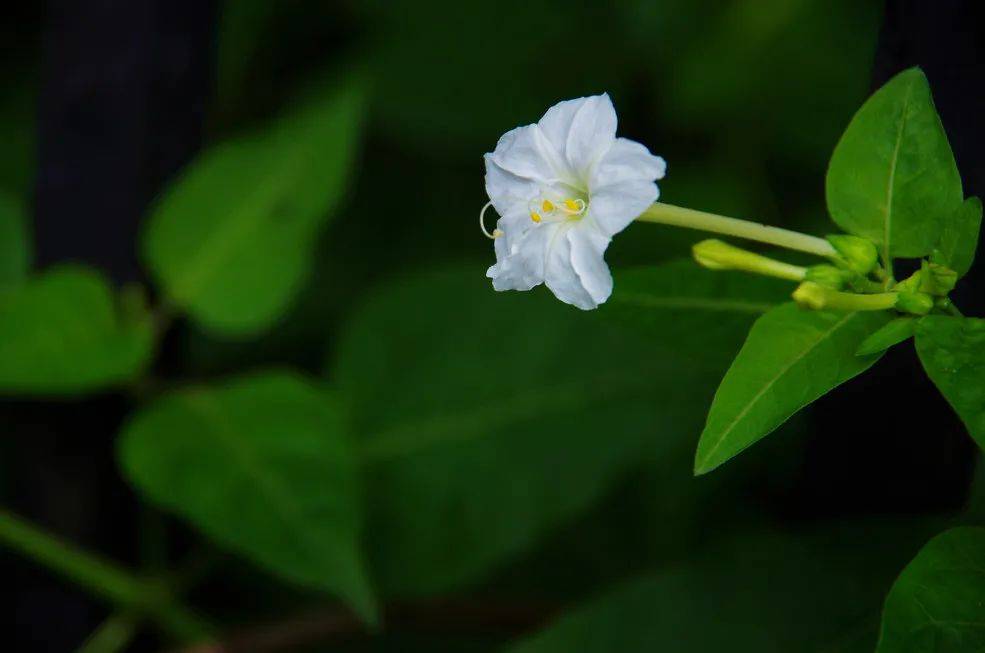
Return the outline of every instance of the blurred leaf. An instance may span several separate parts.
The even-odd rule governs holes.
[[[493,3],[465,3],[454,0],[426,0],[410,3],[365,0],[351,3],[372,25],[373,60],[378,89],[374,111],[391,138],[411,143],[428,152],[461,152],[479,164],[481,151],[491,151],[500,135],[518,125],[536,122],[549,107],[560,100],[608,91],[620,106],[619,90],[626,88],[630,70],[615,12],[607,5],[565,2],[561,0],[503,0]],[[585,44],[587,36],[595,45]]]
[[[950,530],[932,539],[903,571],[893,586],[886,600],[877,653],[960,653],[985,649],[985,528],[962,527]]]
[[[663,128],[673,128],[671,141],[678,141],[681,133],[702,133],[720,147],[732,147],[743,172],[762,163],[769,153],[813,171],[825,161],[843,126],[865,94],[870,82],[871,62],[881,17],[879,2],[829,2],[825,0],[715,0],[699,2],[688,0],[661,1],[637,0],[614,5],[625,14],[626,33],[637,42],[637,59],[649,65],[653,97],[660,103]],[[670,158],[672,175],[679,157]]]
[[[886,324],[892,318],[884,312],[834,313],[802,310],[791,302],[775,308],[757,320],[717,391],[698,445],[695,466],[695,474],[706,473],[723,463],[774,430],[800,409],[868,368],[878,360],[879,356],[857,357],[855,353],[864,339]]]
[[[978,242],[983,209],[981,200],[976,197],[970,197],[953,214],[950,219],[944,222],[940,240],[931,257],[931,261],[945,266],[957,272],[959,279],[967,273],[974,261]]]
[[[22,283],[26,278],[30,269],[31,247],[28,231],[28,220],[25,208],[17,198],[6,192],[0,191],[0,290]]]
[[[335,397],[303,378],[286,372],[269,372],[236,379],[221,386],[191,388],[163,397],[140,411],[126,428],[120,442],[119,458],[124,472],[139,491],[158,504],[183,516],[220,544],[242,554],[289,581],[340,595],[366,619],[375,620],[375,608],[357,541],[360,522],[357,481],[351,448]]]
[[[916,348],[925,371],[964,423],[970,434],[985,451],[985,320],[942,316],[928,316],[920,319],[916,331]]]
[[[871,240],[882,247],[884,260],[896,257],[919,257],[930,253],[938,241],[944,221],[958,211],[963,201],[961,181],[947,138],[934,106],[929,85],[923,71],[913,68],[899,74],[880,89],[862,106],[845,131],[832,156],[826,182],[826,193],[829,211],[834,221],[848,232]]]
[[[787,299],[791,290],[791,284],[774,279],[750,275],[721,273],[705,269],[689,259],[681,259],[654,266],[616,271],[614,291],[609,301],[598,310],[600,314],[632,327],[656,342],[692,342],[694,352],[699,355],[711,355],[720,361],[723,353],[730,354],[738,350],[743,336],[756,318]]]
[[[149,221],[143,244],[145,258],[171,302],[188,311],[197,323],[219,336],[250,336],[265,329],[285,311],[309,273],[312,249],[317,233],[337,205],[349,181],[357,141],[362,110],[362,91],[352,82],[333,93],[322,94],[281,118],[265,133],[236,139],[211,148],[199,157],[158,203]]]
[[[353,412],[371,494],[370,540],[375,548],[375,571],[386,589],[399,595],[438,592],[482,579],[493,567],[533,547],[540,539],[593,504],[630,468],[674,449],[698,429],[706,398],[721,367],[686,360],[682,343],[645,343],[559,303],[541,289],[531,293],[495,293],[483,277],[484,266],[474,265],[405,278],[381,290],[352,320],[340,344],[334,379],[353,401]]]
[[[912,316],[903,316],[895,319],[873,333],[864,340],[856,352],[856,356],[869,356],[886,350],[912,337],[916,329],[916,319]]]
[[[556,624],[508,649],[509,653],[598,653],[650,651],[671,651],[678,653],[718,651],[768,653],[845,650],[831,645],[863,640],[871,651],[875,628],[867,623],[891,574],[883,560],[860,560],[861,538],[854,538],[855,549],[848,549],[834,538],[811,538],[774,535],[763,535],[727,542],[689,562],[643,577],[561,618]],[[872,528],[865,535],[873,540]]]
[[[150,361],[153,350],[153,336],[150,318],[144,313],[124,319],[107,281],[97,271],[77,266],[63,266],[49,271],[0,295],[0,393],[74,394],[93,391],[122,383],[140,373]]]

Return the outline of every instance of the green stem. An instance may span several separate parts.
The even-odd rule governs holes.
[[[656,223],[695,229],[761,242],[824,257],[832,257],[836,255],[836,251],[826,239],[753,222],[656,202],[637,218],[638,221]]]
[[[188,641],[199,639],[208,632],[208,628],[197,616],[173,601],[157,584],[145,582],[113,564],[89,553],[78,550],[11,513],[0,509],[0,544],[40,564],[82,587],[98,598],[116,605],[122,609],[146,613],[162,627],[180,639]]]

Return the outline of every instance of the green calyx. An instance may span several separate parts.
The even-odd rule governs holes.
[[[859,275],[865,276],[874,271],[878,264],[878,252],[875,245],[870,240],[845,234],[827,235],[826,240],[833,246],[837,253],[835,261]]]

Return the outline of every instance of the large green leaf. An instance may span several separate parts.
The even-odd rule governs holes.
[[[663,651],[703,653],[722,651],[749,653],[828,653],[858,643],[851,651],[873,650],[876,624],[862,629],[876,613],[882,595],[899,561],[894,548],[887,549],[888,540],[870,526],[851,533],[828,537],[757,536],[725,542],[687,562],[642,577],[566,615],[541,632],[507,649],[511,653],[597,653]],[[869,555],[861,553],[869,542]],[[878,557],[870,554],[878,547]]]
[[[913,316],[902,316],[894,319],[867,337],[861,344],[856,352],[857,356],[869,356],[886,350],[912,337],[916,331],[917,319]]]
[[[153,334],[149,317],[142,313],[126,316],[118,306],[108,282],[95,271],[77,266],[64,266],[52,270],[0,295],[0,392],[8,393],[77,394],[119,384],[135,376],[148,364],[153,350]]]
[[[743,274],[727,274],[702,268],[692,260],[687,259],[616,272],[614,292],[610,299],[599,311],[601,315],[613,318],[656,340],[670,342],[701,339],[692,349],[699,355],[707,353],[717,357],[723,352],[733,352],[737,350],[745,333],[756,318],[787,299],[791,291],[791,284],[775,279]]]
[[[966,274],[974,261],[979,237],[983,209],[981,200],[976,197],[971,197],[964,202],[944,224],[939,242],[931,257],[932,262],[941,264],[957,272],[959,278]]]
[[[349,180],[363,107],[361,88],[351,83],[331,93],[319,94],[260,134],[242,137],[209,149],[193,162],[174,186],[160,199],[149,221],[143,243],[145,259],[171,302],[188,311],[199,324],[216,334],[231,336],[251,335],[266,328],[285,311],[309,272],[316,233],[338,203]]]
[[[891,320],[890,314],[881,312],[837,313],[806,311],[789,302],[776,308],[758,319],[717,391],[696,451],[695,472],[699,474],[712,470],[771,432],[797,411],[874,364],[879,356],[857,357],[856,352],[864,339]]]
[[[339,594],[366,618],[374,619],[375,609],[357,541],[360,524],[356,472],[352,451],[336,399],[316,385],[292,373],[272,372],[240,378],[216,387],[193,387],[163,397],[141,410],[125,429],[118,449],[121,466],[132,484],[151,500],[189,520],[218,543],[244,555],[273,572],[295,583]]]
[[[0,290],[22,283],[29,272],[31,257],[31,249],[26,212],[21,202],[14,196],[6,192],[0,191]]]
[[[497,565],[525,551],[555,529],[594,503],[628,468],[683,445],[700,424],[705,402],[726,359],[709,368],[687,357],[691,343],[674,342],[650,344],[559,303],[542,289],[529,293],[495,293],[483,277],[483,266],[473,265],[407,278],[381,290],[351,321],[340,344],[333,377],[350,398],[372,500],[369,543],[374,547],[376,572],[388,591],[399,594],[436,592],[481,579]]]
[[[932,539],[902,572],[890,591],[885,604],[877,653],[961,653],[985,650],[985,528],[962,527],[952,529]]]
[[[850,233],[867,238],[880,245],[885,260],[895,257],[919,257],[930,253],[938,241],[943,224],[961,205],[963,196],[960,177],[945,133],[934,107],[928,82],[921,70],[913,68],[899,74],[874,94],[855,115],[839,142],[831,159],[826,181],[826,193],[829,211],[835,222]]]
[[[969,432],[981,448],[985,449],[985,320],[942,316],[927,316],[919,321],[916,333],[916,348],[924,368],[931,379],[964,423]]]

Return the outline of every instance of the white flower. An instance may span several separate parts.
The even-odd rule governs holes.
[[[560,102],[548,110],[538,123],[517,128],[501,136],[494,152],[485,155],[485,184],[490,203],[500,215],[494,235],[496,263],[486,272],[496,290],[528,290],[543,282],[562,301],[584,309],[593,309],[610,297],[613,283],[604,255],[612,236],[625,228],[659,197],[655,181],[664,177],[666,163],[639,143],[615,136],[617,117],[608,94]]]

